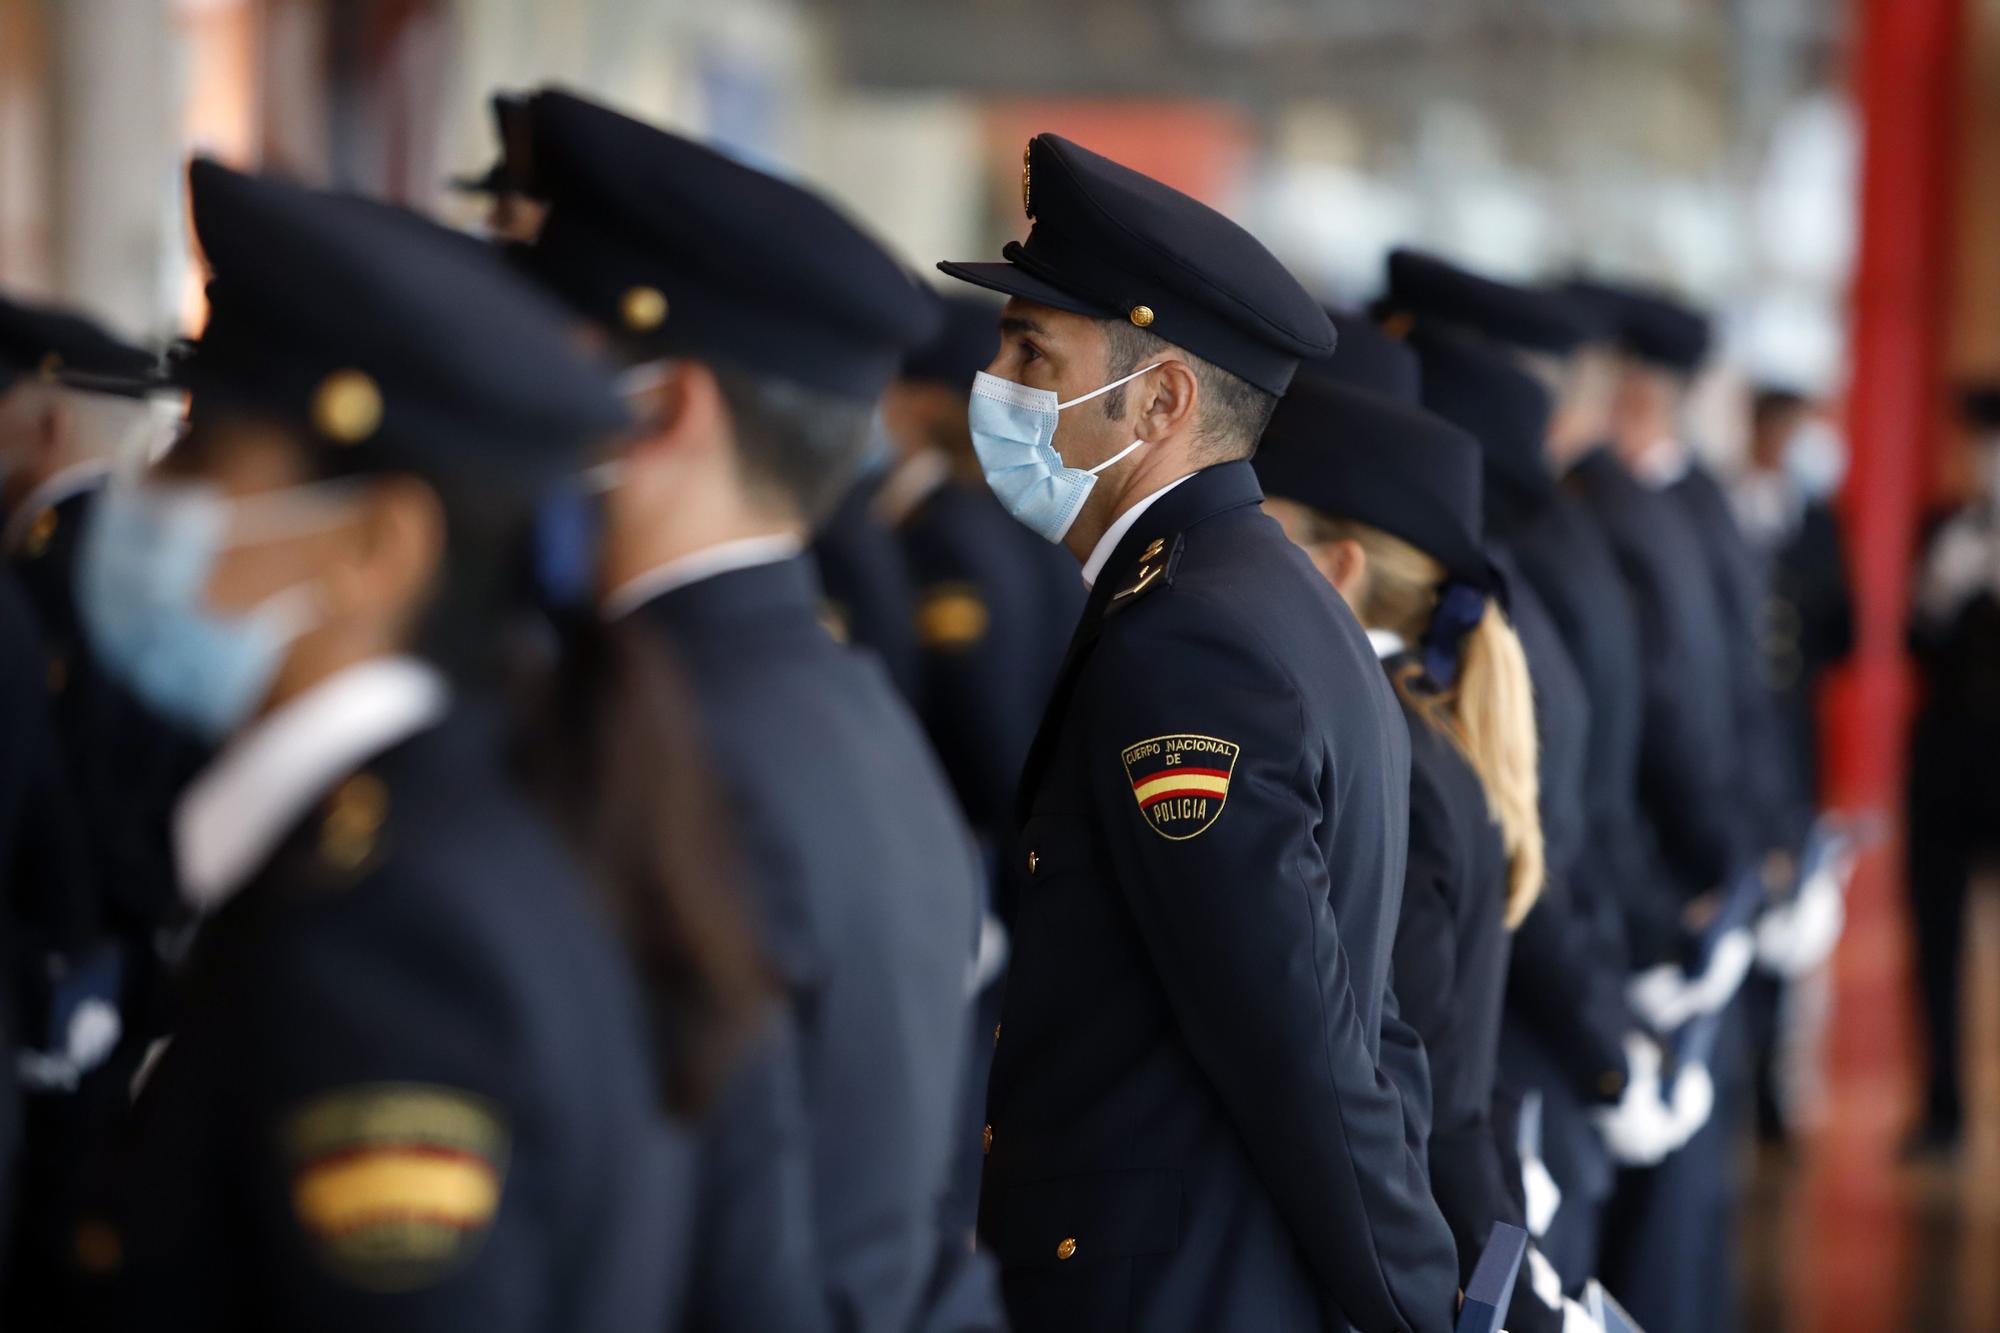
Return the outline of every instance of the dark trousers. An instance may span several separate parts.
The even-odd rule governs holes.
[[[1928,1070],[1925,1111],[1926,1127],[1951,1136],[1958,1132],[1963,1117],[1960,1066],[1961,1014],[1966,906],[1970,878],[1978,862],[1994,849],[1998,791],[1992,770],[2000,765],[2000,750],[1968,754],[1967,735],[1942,720],[1928,719],[1919,722],[1912,759],[1907,812],[1906,878],[1912,916],[1915,978]]]
[[[1740,1313],[1735,1264],[1740,1196],[1739,1169],[1753,1098],[1748,1036],[1740,997],[1727,1012],[1712,1059],[1717,1103],[1707,1127],[1658,1167],[1621,1172],[1606,1218],[1600,1274],[1606,1285],[1648,1333],[1734,1333]]]

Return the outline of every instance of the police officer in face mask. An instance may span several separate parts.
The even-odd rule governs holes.
[[[842,1327],[887,1331],[991,1318],[991,1292],[968,1290],[981,1276],[946,1195],[953,1163],[982,887],[970,840],[918,725],[876,660],[837,641],[825,623],[807,534],[851,484],[869,442],[871,407],[903,356],[936,328],[935,300],[874,241],[820,198],[705,147],[555,90],[537,100],[537,161],[550,190],[552,210],[527,262],[631,371],[642,425],[607,466],[598,596],[603,615],[655,637],[687,664],[719,788],[730,805],[750,860],[750,905],[780,972],[801,1039],[795,1069],[813,1153],[806,1206],[826,1316]]]
[[[623,1330],[667,1327],[684,1301],[696,1241],[693,1143],[680,1117],[706,1105],[763,997],[749,934],[714,888],[714,857],[666,758],[685,751],[641,645],[593,621],[552,643],[527,551],[536,492],[629,422],[608,372],[579,358],[558,311],[469,241],[379,204],[303,190],[199,161],[190,170],[191,213],[209,265],[211,318],[182,374],[193,395],[189,431],[158,469],[113,484],[86,533],[79,578],[86,626],[109,671],[222,747],[175,809],[181,883],[203,911],[173,1040],[144,1075],[125,1136],[95,1158],[103,1176],[69,1246],[83,1326],[348,1327]]]
[[[1012,1320],[1032,1329],[1450,1326],[1457,1273],[1452,1237],[1427,1189],[1423,1141],[1382,1069],[1389,964],[1407,848],[1408,732],[1363,632],[1328,584],[1266,515],[1248,457],[1300,358],[1333,350],[1326,315],[1255,239],[1198,202],[1053,134],[1026,148],[1022,202],[1035,227],[997,263],[944,263],[944,272],[1008,295],[999,356],[972,389],[971,430],[988,482],[1018,520],[1072,552],[1091,591],[1027,762],[1016,809],[1017,853],[1030,878],[1014,917],[1014,955],[990,1085],[980,1234],[997,1252]]]

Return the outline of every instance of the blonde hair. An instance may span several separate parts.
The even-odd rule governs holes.
[[[1420,687],[1421,667],[1411,664],[1392,678],[1399,695],[1426,724],[1449,739],[1478,777],[1510,864],[1504,920],[1510,929],[1523,920],[1542,889],[1546,873],[1544,840],[1539,811],[1538,749],[1532,684],[1521,642],[1497,602],[1489,598],[1481,619],[1460,645],[1460,665],[1452,685],[1436,690]],[[1367,556],[1366,576],[1355,613],[1366,626],[1394,633],[1413,646],[1422,642],[1429,630],[1447,572],[1438,561],[1408,543],[1370,525],[1315,515],[1315,542],[1355,541]]]

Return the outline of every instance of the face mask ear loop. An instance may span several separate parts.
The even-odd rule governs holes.
[[[1166,363],[1162,361],[1150,365],[1075,398],[1057,404],[1058,411],[1095,398],[1146,374]]]
[[[1137,439],[1115,455],[1094,467],[1086,470],[1088,475],[1095,476],[1122,460],[1147,442],[1142,439]]]

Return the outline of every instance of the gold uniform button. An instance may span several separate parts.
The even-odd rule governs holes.
[[[59,518],[54,508],[45,508],[36,515],[23,543],[24,553],[31,558],[38,558],[46,552],[58,528]]]
[[[668,300],[662,292],[650,286],[639,285],[628,289],[620,300],[621,317],[627,329],[636,332],[644,332],[657,328],[665,321],[668,311]]]
[[[46,680],[48,691],[52,694],[60,695],[67,686],[67,662],[62,656],[51,657],[47,667]]]
[[[1032,850],[1028,853],[1027,860],[1027,868],[1028,872],[1031,876],[1037,873],[1040,860],[1038,853]]]
[[[1145,328],[1151,325],[1155,319],[1155,313],[1149,306],[1142,304],[1131,307],[1128,316],[1130,323],[1139,328]]]
[[[1059,1261],[1066,1261],[1073,1257],[1077,1249],[1077,1242],[1075,1238],[1069,1237],[1061,1240],[1056,1248],[1056,1255]]]
[[[989,1154],[992,1146],[994,1135],[993,1128],[990,1123],[984,1126],[982,1132],[982,1154]]]
[[[74,1248],[77,1265],[84,1273],[103,1274],[115,1271],[121,1267],[123,1259],[122,1239],[118,1230],[103,1220],[87,1220],[78,1225],[74,1234]]]
[[[1001,1034],[1002,1024],[996,1023],[993,1035],[993,1042],[996,1047],[999,1043]]]
[[[311,421],[321,434],[335,443],[350,445],[359,443],[373,434],[382,422],[384,406],[382,395],[376,381],[363,370],[350,368],[336,371],[324,378],[315,391],[310,407]]]
[[[1625,1075],[1617,1071],[1607,1071],[1599,1075],[1597,1082],[1600,1093],[1607,1098],[1620,1096],[1624,1089],[1626,1081]]]

